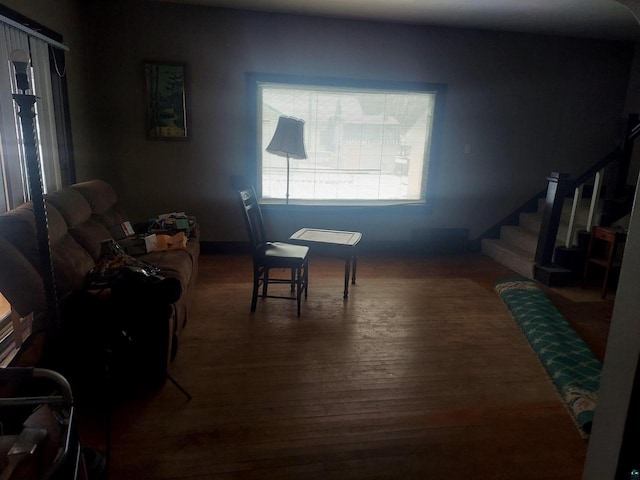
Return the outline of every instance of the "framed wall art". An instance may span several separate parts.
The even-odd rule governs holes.
[[[180,63],[154,62],[144,62],[147,121],[147,138],[154,139],[181,140],[188,139],[185,84],[185,65]]]

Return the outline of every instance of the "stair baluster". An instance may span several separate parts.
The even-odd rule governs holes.
[[[582,197],[583,185],[579,185],[574,191],[574,196],[571,210],[567,232],[565,239],[565,248],[571,248],[573,245],[573,236],[575,225],[575,219],[578,206]]]

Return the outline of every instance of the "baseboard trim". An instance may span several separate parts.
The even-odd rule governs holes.
[[[200,244],[200,250],[202,254],[249,254],[250,250],[248,242],[223,242],[201,241]]]

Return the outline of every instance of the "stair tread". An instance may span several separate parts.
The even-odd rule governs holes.
[[[481,248],[483,253],[493,259],[497,262],[518,273],[529,278],[533,278],[535,266],[534,255],[533,253],[522,249],[516,246],[507,243],[499,239],[484,239],[481,243]]]
[[[502,226],[500,233],[500,240],[530,252],[534,254],[537,247],[538,236],[528,229],[518,226]]]

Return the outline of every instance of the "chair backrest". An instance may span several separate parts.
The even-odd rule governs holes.
[[[267,241],[262,214],[256,197],[255,189],[251,186],[238,191],[243,213],[243,216],[247,230],[252,253],[255,259],[258,256],[263,254],[265,249],[265,245]]]

